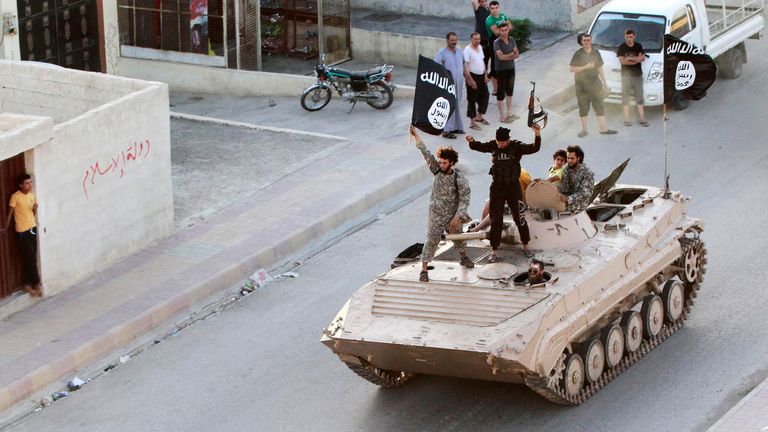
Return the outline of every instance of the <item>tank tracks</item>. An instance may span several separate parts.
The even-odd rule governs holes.
[[[378,368],[365,360],[359,359],[361,364],[357,364],[345,361],[344,364],[361,377],[372,383],[385,388],[396,388],[403,385],[416,375],[406,372],[391,371]]]
[[[665,323],[658,335],[650,339],[644,339],[639,348],[632,353],[625,355],[617,365],[604,371],[597,380],[584,386],[577,395],[568,395],[561,384],[563,371],[561,359],[553,374],[546,376],[525,376],[525,384],[540,395],[552,402],[563,405],[579,405],[583,403],[631,366],[639,361],[660,344],[682,327],[691,311],[701,286],[702,278],[705,270],[706,258],[706,250],[703,244],[698,238],[682,237],[680,241],[681,245],[681,256],[675,264],[683,270],[680,276],[685,288],[686,298],[685,306],[682,314],[676,321]],[[686,276],[687,264],[691,265],[686,260],[690,252],[694,252],[694,258],[698,267]]]

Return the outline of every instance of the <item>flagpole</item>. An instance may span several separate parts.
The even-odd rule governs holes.
[[[667,105],[665,102],[663,105],[663,122],[664,156],[664,177],[663,182],[664,187],[663,198],[669,198],[669,191],[668,158],[668,123],[669,119],[667,111]]]

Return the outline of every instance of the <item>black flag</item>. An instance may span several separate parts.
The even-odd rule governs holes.
[[[416,82],[412,118],[412,124],[419,129],[426,133],[437,135],[442,132],[448,119],[454,112],[457,105],[455,84],[451,73],[441,65],[426,57],[420,55]]]
[[[716,78],[716,65],[714,61],[704,50],[666,33],[664,44],[664,103],[670,103],[675,93],[679,91],[685,99],[698,100],[706,96],[706,91],[714,82]]]

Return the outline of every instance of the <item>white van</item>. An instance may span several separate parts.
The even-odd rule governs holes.
[[[603,7],[595,18],[590,28],[594,48],[599,49],[602,56],[610,94],[605,101],[609,103],[621,104],[621,66],[616,53],[618,46],[624,42],[624,30],[633,29],[637,40],[644,48],[647,58],[642,64],[644,83],[644,102],[646,106],[662,105],[664,101],[663,90],[663,37],[666,32],[703,49],[717,61],[719,76],[734,79],[739,77],[747,56],[744,41],[750,38],[759,39],[764,31],[764,0],[657,0],[649,1],[627,0],[612,0]],[[670,105],[675,109],[685,109],[689,102],[677,94]]]

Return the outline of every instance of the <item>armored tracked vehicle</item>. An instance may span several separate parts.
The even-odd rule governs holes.
[[[512,218],[505,220],[505,242],[499,250],[503,262],[487,263],[490,248],[484,233],[465,233],[446,237],[468,239],[467,253],[476,264],[472,270],[461,266],[451,241],[444,242],[430,268],[430,282],[419,282],[420,263],[416,252],[412,262],[400,256],[389,270],[362,287],[350,298],[323,333],[321,340],[356,374],[383,387],[400,387],[416,374],[431,374],[524,384],[552,402],[567,405],[581,404],[680,328],[688,316],[701,285],[706,263],[706,250],[699,236],[704,222],[686,215],[686,196],[649,186],[614,185],[626,162],[595,187],[591,206],[577,214],[559,211],[554,186],[546,182],[533,183],[526,192],[529,207],[525,212],[531,235],[529,246],[545,264],[545,281],[535,284],[528,283],[527,269],[530,259],[523,254]]]

